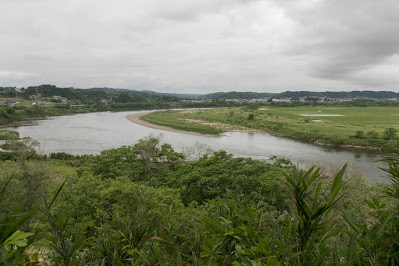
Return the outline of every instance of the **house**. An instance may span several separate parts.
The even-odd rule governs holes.
[[[19,105],[19,102],[17,101],[11,100],[7,100],[6,99],[5,104],[10,105]]]
[[[281,99],[272,99],[272,102],[291,102],[291,99],[289,98],[285,98]]]
[[[106,99],[102,99],[98,101],[100,102],[98,103],[107,104],[108,104],[108,100]]]

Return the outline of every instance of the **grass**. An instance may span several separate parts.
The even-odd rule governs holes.
[[[155,112],[151,113],[140,117],[141,120],[151,123],[172,128],[178,130],[193,132],[204,134],[217,135],[224,132],[219,128],[213,126],[201,124],[201,123],[184,120],[184,119],[188,119],[187,116],[188,114],[181,113],[180,111],[173,111],[167,110],[169,111]]]
[[[19,137],[19,133],[15,131],[4,130],[0,130],[0,140],[17,140]]]
[[[196,127],[202,127],[202,124],[192,122],[189,123],[181,119],[201,120],[210,123],[217,123],[243,127],[251,129],[263,130],[276,135],[299,139],[306,141],[341,146],[360,146],[370,148],[393,149],[397,147],[398,141],[397,137],[390,139],[384,139],[384,131],[388,128],[393,128],[399,130],[399,108],[395,107],[268,107],[267,110],[253,110],[242,108],[220,108],[204,110],[192,113],[179,113],[179,111],[159,112],[141,117],[146,121],[156,124],[183,130],[203,133]],[[220,127],[212,127],[216,130],[229,131],[229,127]],[[314,114],[319,115],[308,117],[299,115],[302,114]],[[338,114],[343,116],[321,116],[324,114]],[[211,132],[212,126],[208,125],[206,131]],[[362,131],[364,134],[357,135],[357,131]],[[325,122],[315,122],[312,120],[322,120]]]

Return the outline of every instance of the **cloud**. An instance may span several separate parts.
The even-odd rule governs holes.
[[[229,90],[280,91],[292,89],[319,90],[324,87],[333,90],[385,87],[394,90],[399,78],[395,74],[399,41],[398,29],[399,21],[398,5],[394,1],[352,0],[343,1],[305,0],[174,0],[167,1],[155,0],[118,0],[114,1],[98,0],[35,0],[5,0],[0,2],[0,8],[3,12],[0,18],[0,36],[3,40],[0,44],[0,72],[5,73],[30,73],[5,79],[0,77],[0,86],[10,85],[29,86],[34,82],[87,88],[101,86],[168,91],[202,92]]]
[[[399,10],[399,6],[396,1],[386,0],[377,1],[369,0],[353,0],[349,1],[316,1],[311,7],[298,4],[285,5],[287,15],[296,22],[299,43],[291,48],[292,53],[305,54],[314,60],[311,70],[313,75],[317,77],[333,79],[342,79],[349,78],[356,73],[383,63],[391,57],[396,55],[399,51]]]

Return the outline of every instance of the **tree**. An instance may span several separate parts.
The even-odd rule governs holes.
[[[167,169],[170,165],[170,163],[184,159],[184,154],[175,152],[170,144],[161,144],[160,137],[156,137],[152,135],[140,140],[133,148],[135,155],[135,159],[139,164],[142,170],[136,178],[140,180],[148,179],[153,171],[161,171]]]
[[[358,138],[362,139],[365,138],[365,135],[363,130],[360,130],[356,131],[355,137]]]
[[[181,153],[175,152],[171,145],[164,143],[162,145],[160,137],[151,135],[140,140],[134,146],[123,146],[119,148],[102,151],[100,155],[94,157],[89,167],[92,173],[103,178],[115,178],[119,176],[129,176],[132,180],[143,181],[149,179],[152,173],[157,172],[165,171],[172,167],[180,160],[184,159],[184,155]]]
[[[391,139],[395,139],[397,136],[398,130],[394,128],[386,128],[383,135],[384,139],[388,139],[387,140]]]
[[[367,132],[367,136],[372,139],[377,139],[379,137],[378,132],[377,132],[374,130]]]

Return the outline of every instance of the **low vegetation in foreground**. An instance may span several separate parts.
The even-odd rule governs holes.
[[[198,146],[197,158],[188,160],[186,155],[179,153],[156,137],[150,136],[133,145],[103,151],[100,155],[78,156],[62,153],[40,156],[33,151],[37,143],[29,139],[19,143],[11,156],[0,161],[0,262],[6,265],[25,264],[56,265],[219,265],[394,265],[399,263],[399,211],[399,154],[387,159],[387,175],[392,181],[390,185],[369,185],[359,176],[349,175],[345,166],[332,172],[315,167],[305,170],[298,169],[287,159],[275,158],[271,163],[245,158],[236,158],[224,151],[219,151],[209,154],[200,154],[205,150]]]
[[[211,134],[217,134],[231,130],[262,130],[275,135],[293,138],[319,144],[349,147],[362,147],[372,149],[378,149],[393,150],[398,144],[399,116],[399,108],[395,107],[328,107],[324,106],[288,107],[272,107],[268,106],[261,108],[256,103],[251,106],[240,108],[219,108],[203,110],[196,112],[181,112],[177,111],[157,112],[141,116],[142,120],[156,124],[189,131]]]

